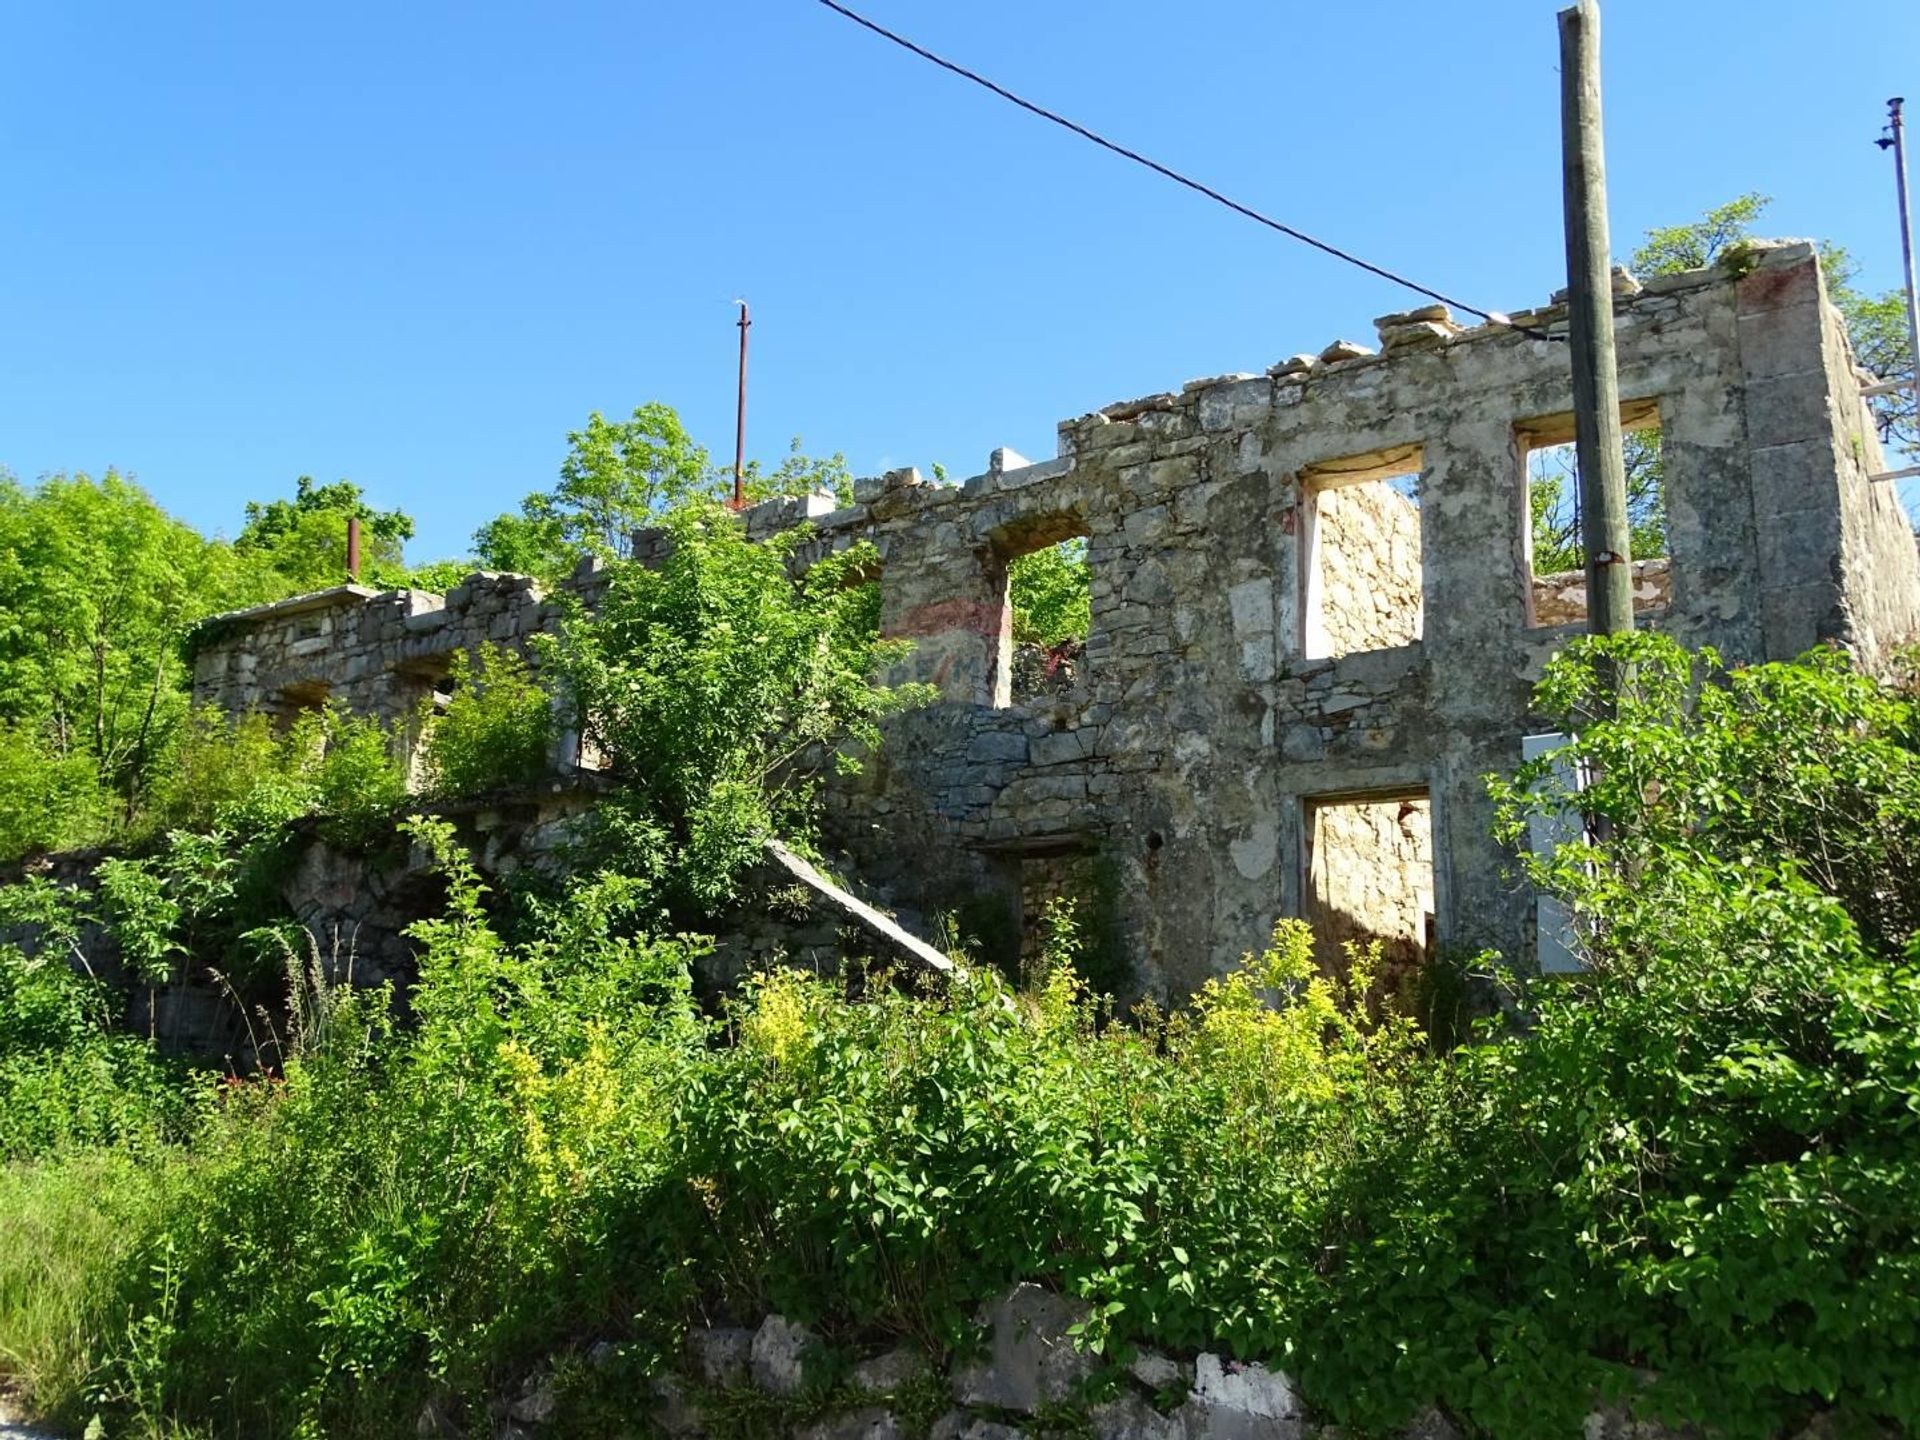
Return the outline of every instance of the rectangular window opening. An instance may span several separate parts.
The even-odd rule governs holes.
[[[1349,945],[1364,948],[1377,942],[1381,953],[1374,971],[1376,994],[1413,999],[1421,970],[1432,953],[1435,905],[1432,814],[1429,792],[1422,788],[1311,799],[1306,804],[1306,919],[1314,928],[1316,961],[1325,973],[1344,976],[1350,967]]]
[[[1390,648],[1420,640],[1423,629],[1423,573],[1420,503],[1423,448],[1411,445],[1313,465],[1301,474],[1301,654],[1306,658],[1335,658],[1355,652]]]
[[[1527,421],[1517,427],[1523,457],[1527,504],[1525,545],[1529,560],[1529,626],[1584,624],[1587,618],[1586,553],[1582,532],[1582,512],[1572,415],[1568,414]],[[1662,611],[1670,602],[1671,584],[1665,479],[1657,399],[1622,404],[1623,442],[1635,613]]]
[[[1071,513],[1025,521],[995,537],[995,554],[1005,562],[1004,602],[1011,618],[994,693],[998,705],[1018,704],[1073,691],[1084,678],[1091,617],[1092,570],[1084,519]]]

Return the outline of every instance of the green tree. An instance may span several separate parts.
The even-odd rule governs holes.
[[[481,527],[475,536],[476,551],[490,568],[553,576],[565,574],[586,553],[621,559],[631,553],[631,534],[662,510],[700,492],[710,470],[706,451],[695,443],[672,408],[656,401],[637,407],[627,421],[609,421],[598,411],[591,413],[584,428],[570,433],[557,487],[526,496],[519,513],[503,515]]]
[[[1010,601],[1013,611],[1013,640],[1050,646],[1069,640],[1085,639],[1090,625],[1090,571],[1084,539],[1074,539],[1015,558],[1008,567]]]
[[[155,762],[184,718],[189,675],[181,644],[189,627],[212,610],[230,603],[242,572],[232,551],[167,515],[132,481],[109,469],[102,479],[56,474],[29,488],[0,473],[0,724],[10,729],[12,750],[27,746],[70,782],[75,758],[94,765],[102,787],[113,793],[127,816],[138,807]],[[15,799],[32,807],[33,766],[8,765],[6,773],[28,787]]]
[[[449,678],[452,693],[443,713],[429,717],[425,727],[424,758],[428,791],[449,799],[533,783],[547,772],[553,736],[551,699],[523,658],[515,651],[486,642],[477,652],[459,651],[453,656]]]
[[[345,479],[323,485],[304,475],[297,478],[294,497],[245,504],[245,522],[232,548],[249,564],[260,600],[325,589],[347,582],[347,531],[349,519],[359,518],[362,531],[361,581],[377,585],[404,583],[404,543],[414,535],[414,521],[401,510],[379,511],[367,502],[360,487]]]
[[[570,433],[557,487],[527,495],[518,512],[508,512],[481,526],[474,538],[476,552],[487,568],[561,579],[587,554],[613,559],[630,557],[634,534],[677,505],[695,498],[722,500],[732,497],[732,469],[713,465],[707,451],[693,440],[674,410],[661,402],[650,402],[635,409],[626,421],[608,421],[599,411],[591,414],[584,428]],[[743,469],[743,493],[750,504],[777,496],[827,491],[851,504],[852,481],[843,455],[808,457],[797,436],[779,465],[769,471],[756,459]]]
[[[637,873],[660,869],[660,857],[671,857],[675,891],[703,906],[730,895],[735,874],[758,857],[762,840],[806,828],[813,796],[803,758],[818,748],[830,754],[845,742],[877,744],[876,718],[922,696],[920,688],[891,690],[872,683],[877,665],[898,650],[877,641],[859,587],[847,583],[875,561],[871,547],[860,545],[818,561],[797,584],[787,566],[808,533],[804,528],[753,544],[735,519],[716,503],[695,500],[662,517],[673,543],[657,570],[619,561],[598,614],[572,616],[551,650],[555,671],[575,710],[576,722],[628,787],[610,820],[634,841],[626,849]]]

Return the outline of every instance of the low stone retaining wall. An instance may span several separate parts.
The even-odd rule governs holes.
[[[1087,1317],[1084,1303],[1024,1282],[979,1311],[982,1347],[942,1368],[909,1343],[862,1356],[834,1350],[805,1326],[772,1314],[756,1327],[710,1327],[689,1334],[678,1372],[651,1380],[651,1422],[668,1435],[687,1440],[740,1433],[740,1416],[752,1414],[754,1434],[783,1434],[802,1440],[1015,1440],[1030,1436],[1093,1436],[1137,1440],[1339,1440],[1340,1428],[1316,1418],[1286,1373],[1205,1350],[1189,1359],[1145,1348],[1123,1369],[1077,1347],[1070,1331]],[[515,1399],[494,1406],[494,1440],[546,1440],[563,1432],[565,1410],[550,1375],[536,1374]],[[1583,1423],[1581,1440],[1677,1440],[1684,1434],[1612,1409],[1596,1409]],[[1463,1440],[1463,1428],[1431,1406],[1403,1427],[1403,1440]],[[613,1362],[613,1347],[602,1344],[585,1357],[594,1369]],[[1796,1440],[1813,1440],[1830,1429],[1817,1420]],[[423,1414],[421,1434],[435,1433],[434,1417]]]

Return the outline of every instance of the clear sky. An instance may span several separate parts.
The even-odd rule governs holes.
[[[473,526],[553,479],[570,427],[653,398],[672,403],[717,456],[732,453],[736,295],[755,310],[748,450],[774,460],[794,435],[870,474],[903,463],[973,474],[996,445],[1050,457],[1057,419],[1206,374],[1255,369],[1342,336],[1371,341],[1371,316],[1419,301],[1192,196],[915,59],[808,0],[507,4],[15,4],[0,12],[0,453],[17,475],[120,466],[194,524],[233,533],[244,501],[288,492],[296,474],[350,478],[418,517],[417,560],[464,552]],[[874,18],[1281,218],[1490,309],[1542,302],[1561,278],[1555,5],[1548,0],[1323,4],[860,0]],[[1911,0],[1605,0],[1607,116],[1615,248],[1752,188],[1776,197],[1764,230],[1844,242],[1873,290],[1899,283],[1890,162],[1873,144],[1891,93],[1920,98],[1920,5]]]

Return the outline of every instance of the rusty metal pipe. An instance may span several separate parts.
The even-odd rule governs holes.
[[[360,577],[361,561],[361,523],[359,517],[351,516],[347,523],[347,569],[350,581],[357,583]]]
[[[744,424],[747,388],[748,331],[751,323],[747,301],[738,301],[740,313],[737,323],[740,333],[736,430],[736,455],[734,469],[734,488],[732,504],[735,511],[744,508]]]

